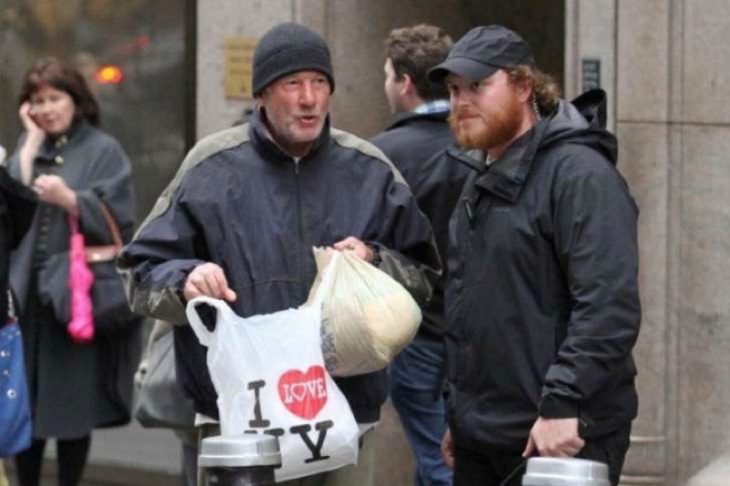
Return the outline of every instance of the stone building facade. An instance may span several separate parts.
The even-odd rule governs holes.
[[[712,462],[715,471],[724,462],[727,471],[727,454],[730,449],[730,303],[730,264],[727,257],[730,246],[730,206],[726,197],[730,188],[730,111],[729,94],[730,60],[730,5],[722,0],[574,0],[566,2],[566,89],[577,93],[582,58],[597,57],[604,61],[606,86],[614,101],[613,122],[620,144],[619,169],[625,174],[640,207],[641,288],[643,309],[642,330],[636,353],[639,370],[640,414],[634,427],[630,454],[624,471],[626,484],[682,484]],[[727,484],[730,474],[721,483],[697,482],[692,484]]]

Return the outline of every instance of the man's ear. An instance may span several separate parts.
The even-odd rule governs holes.
[[[266,105],[266,101],[268,97],[269,91],[269,87],[265,87],[254,99],[256,108],[258,110],[264,110]]]
[[[527,79],[524,79],[514,83],[514,88],[520,102],[524,102],[528,101],[531,97],[534,89],[533,82]]]
[[[415,92],[415,85],[412,79],[409,75],[404,73],[401,80],[402,85],[401,90],[401,96],[408,95]]]

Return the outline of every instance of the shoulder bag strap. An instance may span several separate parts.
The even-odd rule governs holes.
[[[112,237],[113,243],[109,245],[89,246],[86,247],[86,256],[87,262],[92,263],[110,261],[114,260],[122,248],[123,244],[120,231],[117,224],[105,203],[101,202],[100,209],[104,218],[109,231]]]

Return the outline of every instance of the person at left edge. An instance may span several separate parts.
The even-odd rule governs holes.
[[[8,286],[10,253],[17,247],[30,226],[37,204],[37,198],[34,192],[18,181],[10,177],[3,163],[5,159],[5,149],[0,145],[0,329],[15,321],[14,305]],[[17,428],[0,425],[0,443],[4,444],[20,442],[20,438],[16,436]],[[0,390],[9,391],[6,385],[10,383],[8,373],[13,373],[13,369],[2,369],[4,376],[0,376]],[[4,412],[4,406],[8,403],[9,397],[0,397],[0,423],[6,424],[7,416]],[[6,475],[2,457],[0,457],[0,486],[9,486],[9,481]],[[7,343],[0,344],[0,348],[4,349]],[[5,451],[0,451],[1,456]],[[22,447],[24,443],[17,446]]]
[[[402,283],[420,303],[427,301],[441,266],[429,222],[419,209],[405,181],[387,158],[372,144],[330,126],[329,103],[335,84],[329,49],[319,34],[295,22],[276,25],[261,38],[253,58],[253,91],[258,104],[248,123],[206,137],[193,148],[133,240],[121,254],[118,265],[125,278],[132,307],[137,312],[179,324],[186,324],[185,303],[200,294],[227,300],[239,316],[272,313],[304,303],[316,274],[312,246],[333,246],[338,250],[353,249],[360,258],[370,261]],[[200,414],[217,419],[216,394],[207,371],[204,350],[188,325],[174,328],[179,378]],[[347,399],[362,431],[379,421],[380,408],[388,393],[385,371],[335,380]],[[359,464],[306,479],[308,484],[373,485],[373,447],[371,434],[363,434]]]
[[[31,225],[37,205],[37,196],[32,190],[10,176],[4,164],[4,148],[0,145],[0,326],[5,324],[11,305],[9,301],[9,273],[11,252],[19,245]]]
[[[31,228],[12,257],[10,283],[18,302],[19,323],[23,334],[33,426],[33,444],[15,458],[20,486],[33,486],[39,483],[46,439],[56,438],[60,484],[76,485],[80,482],[86,462],[93,428],[125,424],[130,420],[130,406],[135,357],[141,347],[137,325],[128,332],[103,339],[100,335],[92,343],[81,345],[72,341],[66,330],[67,324],[56,317],[51,307],[42,301],[39,294],[39,272],[48,266],[60,264],[68,259],[53,257],[67,254],[69,247],[68,212],[77,214],[87,245],[110,244],[112,240],[100,204],[105,204],[115,219],[125,241],[131,238],[134,226],[135,202],[131,179],[131,165],[123,149],[115,139],[98,128],[100,121],[99,107],[80,72],[51,58],[38,60],[26,74],[19,99],[19,115],[24,129],[15,152],[8,162],[10,174],[32,188],[40,200]]]

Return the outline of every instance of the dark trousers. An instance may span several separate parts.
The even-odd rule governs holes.
[[[484,449],[477,452],[460,448],[456,443],[455,452],[454,486],[520,486],[525,470],[526,460],[521,457],[521,451],[493,449]],[[617,486],[626,453],[628,449],[631,426],[628,425],[602,437],[587,439],[585,445],[576,457],[601,462],[608,465],[611,484]]]
[[[92,437],[89,435],[78,439],[57,439],[58,471],[58,486],[76,486],[80,483],[86,463]],[[16,468],[20,486],[38,486],[40,482],[41,472],[43,461],[43,455],[46,443],[45,439],[34,439],[29,448],[15,456]]]

